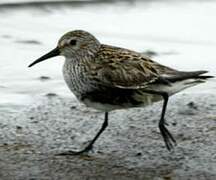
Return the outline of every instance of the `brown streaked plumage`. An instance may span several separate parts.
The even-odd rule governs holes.
[[[80,101],[91,107],[101,110],[105,112],[105,120],[100,130],[87,147],[78,152],[70,151],[59,154],[60,155],[73,155],[82,153],[90,150],[95,142],[108,125],[108,112],[116,109],[136,107],[142,107],[151,104],[160,100],[163,100],[163,104],[162,111],[159,123],[159,128],[166,146],[168,150],[171,150],[176,143],[174,138],[165,126],[165,122],[164,118],[169,97],[170,96],[184,89],[198,84],[203,82],[212,76],[207,76],[201,75],[208,71],[183,72],[165,66],[153,61],[148,57],[140,53],[126,49],[102,44],[92,35],[86,31],[76,30],[67,33],[61,37],[56,48],[32,63],[29,67],[44,60],[59,55],[65,56],[66,60],[64,65],[63,72],[64,78],[68,86]]]
[[[148,57],[134,51],[126,49],[102,44],[94,59],[88,63],[89,69],[89,73],[93,75],[93,79],[98,81],[109,86],[118,87],[122,87],[136,89],[141,88],[148,87],[148,85],[160,79],[161,81],[163,80],[162,75],[177,74],[177,71],[175,70],[159,64],[153,61]],[[165,79],[163,83],[166,83]]]

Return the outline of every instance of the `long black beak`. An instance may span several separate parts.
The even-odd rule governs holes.
[[[38,59],[36,60],[27,67],[30,67],[38,63],[50,58],[60,55],[60,52],[58,47],[56,47],[56,48],[52,50]]]

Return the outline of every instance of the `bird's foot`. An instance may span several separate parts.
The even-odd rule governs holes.
[[[58,156],[72,156],[79,155],[89,152],[93,147],[94,146],[90,145],[88,146],[82,150],[80,151],[68,151],[56,154]]]
[[[85,152],[79,151],[67,151],[60,153],[56,154],[56,156],[69,156],[80,155],[84,153]]]
[[[160,125],[159,123],[159,128],[165,143],[167,149],[170,151],[175,148],[173,147],[177,145],[177,143],[175,139],[174,139],[172,135],[168,130],[162,122]]]

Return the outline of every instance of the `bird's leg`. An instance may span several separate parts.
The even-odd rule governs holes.
[[[85,152],[87,152],[93,148],[93,145],[95,142],[106,128],[108,125],[108,112],[105,112],[105,116],[104,121],[101,128],[94,138],[93,139],[83,150],[79,151],[69,151],[57,154],[58,155],[62,156],[65,155],[79,155]]]
[[[174,146],[175,145],[177,144],[175,139],[174,139],[172,135],[165,126],[166,125],[168,124],[165,121],[165,117],[166,109],[169,97],[168,93],[164,92],[159,92],[150,90],[146,90],[146,92],[150,94],[154,94],[162,96],[164,101],[163,100],[163,105],[162,109],[161,116],[159,123],[159,127],[160,131],[165,143],[166,147],[170,152],[171,148],[172,150]]]
[[[165,126],[166,123],[165,120],[164,116],[165,118],[166,109],[169,97],[167,93],[163,92],[162,94],[161,92],[161,96],[162,96],[164,100],[162,110],[161,117],[159,123],[159,128],[163,138],[166,146],[169,151],[174,148],[172,147],[177,144],[175,139],[174,139],[172,135]]]

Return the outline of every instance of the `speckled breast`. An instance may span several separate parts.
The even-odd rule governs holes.
[[[85,69],[86,68],[77,63],[74,63],[65,61],[65,63],[63,67],[63,74],[65,81],[67,84],[69,88],[79,100],[81,100],[81,96],[92,89],[92,86],[88,77],[86,74]]]

